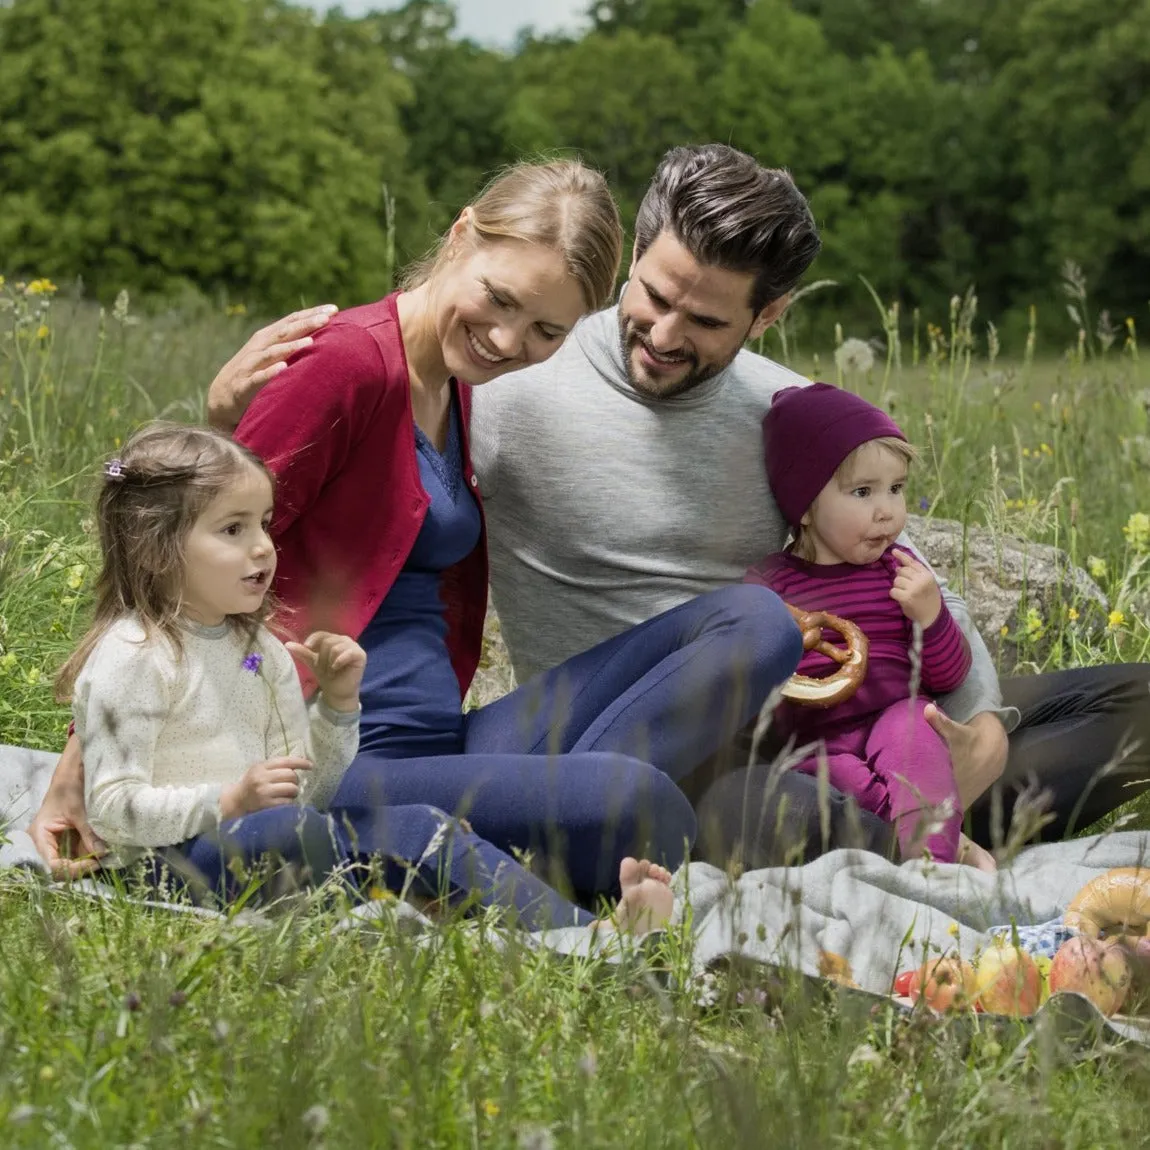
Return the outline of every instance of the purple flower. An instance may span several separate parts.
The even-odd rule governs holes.
[[[925,511],[929,509],[930,504],[928,499],[923,495],[919,500],[919,506],[920,510]]]
[[[242,663],[242,668],[254,674],[259,674],[264,657],[261,653],[253,652],[246,656]]]

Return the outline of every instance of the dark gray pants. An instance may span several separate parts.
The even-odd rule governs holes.
[[[1002,681],[1003,703],[1020,708],[1021,722],[1009,738],[1008,761],[1001,780],[970,809],[966,825],[973,839],[988,847],[1016,838],[1054,840],[1081,830],[1150,787],[1150,664],[1133,663],[1080,668]],[[859,847],[894,856],[894,827],[858,807],[842,793],[821,787],[813,777],[773,767],[778,748],[765,739],[754,764],[749,766],[750,732],[684,784],[696,807],[700,830],[693,857],[724,866],[733,863],[746,869],[807,860],[838,847]],[[1043,826],[1036,826],[1041,810],[1051,817]]]

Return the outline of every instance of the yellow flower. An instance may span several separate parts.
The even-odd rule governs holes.
[[[1067,617],[1071,622],[1078,620],[1079,616],[1079,612],[1075,607],[1068,608]]]
[[[485,1099],[482,1104],[484,1112],[488,1118],[494,1118],[498,1116],[501,1111],[500,1107],[497,1103],[490,1099]]]
[[[954,922],[947,929],[947,933],[953,937],[957,938],[959,934],[959,927],[958,923]]]
[[[40,1080],[45,1082],[50,1081],[55,1077],[55,1071],[53,1067],[49,1065],[45,1065],[40,1068],[39,1075]]]
[[[1005,637],[1009,634],[1009,630],[1008,626],[1004,624],[1000,629],[1000,636]]]
[[[38,683],[41,676],[41,672],[39,668],[31,668],[26,674],[26,681],[31,685]]]
[[[1031,452],[1029,448],[1024,447],[1022,450],[1022,456],[1025,458],[1030,458]]]
[[[1130,515],[1127,523],[1123,528],[1123,533],[1126,537],[1128,543],[1135,552],[1140,553],[1150,550],[1150,515],[1141,512],[1137,512]]]
[[[1108,627],[1111,629],[1117,629],[1125,623],[1125,616],[1123,612],[1119,610],[1113,610],[1109,613],[1108,620]]]
[[[245,316],[247,313],[246,305],[241,303],[226,306],[225,313],[228,316]]]
[[[4,285],[6,281],[4,276],[0,274],[0,287],[1,289]]]
[[[1040,445],[1040,451],[1044,454],[1049,455],[1053,455],[1053,451],[1049,444],[1042,442]]]
[[[1043,409],[1042,404],[1036,400],[1033,404],[1033,411],[1040,414]]]
[[[27,285],[26,292],[29,295],[49,295],[54,294],[57,290],[56,285],[46,278],[41,278],[32,281]]]
[[[1045,629],[1042,618],[1036,607],[1028,607],[1025,623],[1026,638],[1033,642],[1042,638]]]
[[[44,340],[50,335],[50,329],[46,324],[41,323],[37,330],[37,339]]]
[[[1094,555],[1087,557],[1087,569],[1092,578],[1099,579],[1106,577],[1108,569],[1106,561]]]

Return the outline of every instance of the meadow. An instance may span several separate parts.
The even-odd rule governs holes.
[[[1074,1062],[1015,1027],[969,1032],[924,1016],[859,1015],[782,980],[767,987],[729,971],[702,982],[690,978],[690,937],[675,930],[622,965],[541,954],[477,921],[450,922],[419,940],[385,914],[374,931],[334,932],[342,906],[310,898],[263,924],[150,912],[126,902],[97,903],[8,877],[0,879],[5,926],[0,943],[0,1140],[7,1146],[577,1146],[1102,1146],[1143,1140],[1150,1071],[1143,1050],[1106,1049]],[[971,297],[955,297],[948,315],[918,318],[876,301],[882,346],[863,344],[842,331],[773,333],[763,349],[815,377],[836,380],[888,405],[924,454],[912,497],[926,512],[1061,546],[1092,574],[1111,600],[1109,618],[1100,632],[1082,630],[1071,601],[1053,618],[1020,617],[1016,635],[1039,667],[1145,658],[1150,545],[1150,365],[1140,357],[1136,322],[1094,317],[1084,284],[1071,273],[1064,286],[1079,329],[1066,338],[1066,318],[1034,314],[1019,346],[1003,347]],[[194,298],[136,315],[126,294],[104,311],[74,292],[40,280],[0,284],[0,743],[59,748],[69,716],[52,698],[52,676],[83,627],[96,560],[89,508],[101,465],[138,422],[155,416],[199,420],[207,382],[253,327],[253,319]]]

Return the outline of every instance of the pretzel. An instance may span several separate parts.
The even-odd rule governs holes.
[[[782,688],[782,697],[796,704],[821,708],[831,707],[848,699],[855,693],[865,677],[867,663],[868,639],[856,625],[840,617],[823,612],[806,612],[787,603],[788,608],[802,632],[804,651],[816,650],[840,665],[838,669],[822,679],[795,673]],[[844,639],[845,647],[839,647],[823,639],[823,629],[836,632]]]
[[[1120,937],[1133,943],[1147,935],[1150,921],[1150,867],[1121,867],[1111,869],[1088,883],[1075,895],[1064,916],[1064,925],[1093,937]]]

